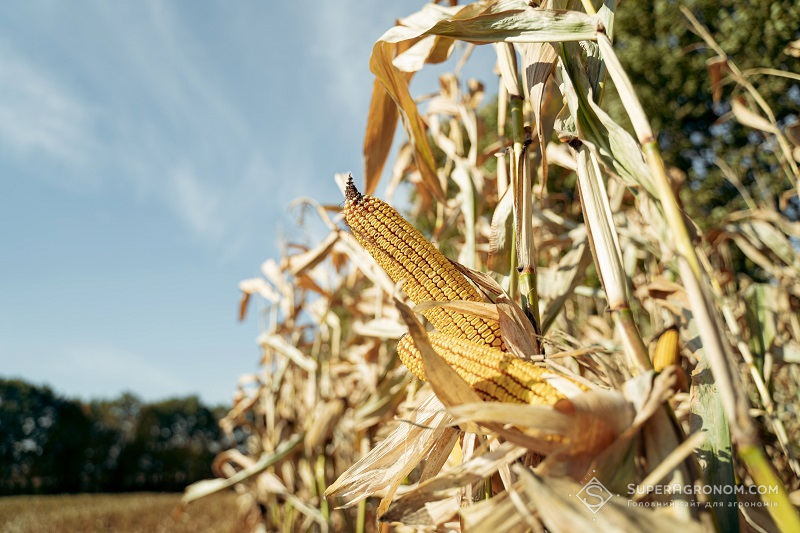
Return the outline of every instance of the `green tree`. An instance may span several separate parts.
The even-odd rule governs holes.
[[[83,475],[84,453],[88,446],[91,423],[80,403],[59,397],[50,388],[33,386],[20,380],[0,380],[0,494],[31,493],[75,492],[83,489]]]
[[[756,198],[765,196],[774,202],[774,193],[784,191],[792,186],[778,166],[775,143],[769,136],[740,125],[729,114],[731,97],[742,92],[733,84],[723,85],[720,103],[714,104],[706,61],[714,55],[690,29],[688,22],[678,8],[684,4],[707,27],[720,45],[741,70],[767,67],[797,73],[800,69],[800,61],[785,52],[786,45],[800,37],[800,4],[793,0],[774,1],[758,0],[751,2],[696,0],[677,2],[673,0],[648,0],[620,6],[616,20],[617,52],[659,136],[659,141],[665,160],[686,173],[688,186],[683,191],[687,210],[701,224],[718,221],[720,217],[743,204],[734,186],[726,180],[715,161],[718,157],[729,166]],[[788,78],[754,73],[750,79],[773,110],[781,126],[797,122],[800,105],[800,83]],[[622,116],[618,101],[610,96],[608,103],[617,117]]]
[[[221,432],[212,411],[201,403],[195,395],[184,398],[172,399],[142,406],[132,440],[123,451],[120,457],[120,477],[128,490],[182,490],[187,484],[211,475],[210,465],[216,453],[220,450]]]

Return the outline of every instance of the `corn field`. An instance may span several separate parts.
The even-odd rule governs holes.
[[[741,188],[748,209],[729,213],[718,227],[701,230],[682,208],[680,176],[661,155],[648,119],[613,48],[616,2],[495,0],[459,5],[428,4],[387,30],[374,46],[369,66],[375,77],[364,144],[364,175],[335,175],[345,203],[327,206],[307,197],[297,204],[328,229],[317,244],[286,243],[282,258],[264,262],[261,277],[242,281],[241,315],[257,312],[261,325],[261,371],[241,378],[235,403],[222,424],[242,445],[219,454],[212,466],[218,478],[190,486],[183,497],[186,504],[222,489],[235,489],[243,527],[249,531],[595,531],[800,531],[800,445],[800,366],[800,226],[778,208],[800,191],[800,145],[783,131],[755,87],[688,10],[684,13],[701,43],[715,54],[716,83],[736,84],[733,114],[740,123],[772,138],[786,191],[781,198],[755,197]],[[498,66],[481,81],[461,79],[460,72],[475,46],[493,46]],[[414,97],[409,84],[420,69],[450,60],[456,68],[440,77],[439,93]],[[603,110],[603,94],[611,84],[619,94],[632,132]],[[764,272],[767,280],[755,280],[735,269],[731,258],[739,252]],[[484,83],[498,86],[496,126],[488,127]],[[392,162],[388,161],[398,122],[406,133]],[[572,183],[573,196],[552,193],[558,184]]]

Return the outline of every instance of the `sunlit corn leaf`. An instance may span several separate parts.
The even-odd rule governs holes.
[[[398,117],[398,107],[392,98],[393,94],[386,90],[380,79],[376,78],[373,87],[373,94],[369,112],[364,145],[365,167],[365,194],[373,194],[375,190],[390,150]],[[420,40],[403,51],[399,51],[392,63],[395,68],[406,73],[405,80],[406,85],[411,82],[411,77],[427,63],[438,63],[447,59],[454,49],[455,41],[447,38],[432,36]],[[422,20],[416,21],[411,16],[401,21],[405,24],[419,23],[424,24]],[[402,75],[397,74],[397,79],[402,80]]]
[[[194,483],[186,488],[181,499],[182,503],[187,504],[193,501],[213,493],[233,486],[238,483],[264,471],[264,470],[277,462],[291,452],[303,441],[304,436],[302,433],[294,435],[291,439],[286,441],[272,454],[263,454],[261,458],[248,467],[239,471],[232,476],[226,479],[221,479],[205,480]]]
[[[365,322],[359,321],[355,321],[352,326],[355,334],[364,337],[373,337],[385,339],[398,339],[406,333],[406,328],[395,319],[387,318],[377,318]]]
[[[545,134],[542,114],[546,84],[553,72],[558,56],[552,44],[548,43],[519,44],[522,51],[523,68],[526,80],[525,90],[526,96],[530,103],[534,114],[536,137],[539,143],[542,157],[540,180],[545,188],[547,181],[548,167],[546,150],[542,147],[550,135]]]
[[[745,126],[762,131],[766,133],[775,134],[780,131],[766,119],[761,116],[750,109],[742,97],[732,99],[731,106],[731,110],[738,122]]]
[[[487,266],[493,272],[506,276],[511,276],[512,260],[511,254],[513,238],[513,194],[507,190],[496,206],[492,216],[489,255]],[[498,159],[498,173],[501,163]]]
[[[456,262],[451,261],[454,267],[463,274],[485,294],[494,299],[502,295],[509,297],[495,279],[487,274],[467,267]]]
[[[381,490],[387,489],[392,495],[403,480],[434,448],[437,442],[444,435],[450,441],[450,433],[444,434],[451,420],[444,407],[434,394],[429,394],[407,416],[405,420],[399,421],[397,428],[366,455],[345,471],[325,492],[325,498],[342,498],[344,507],[348,507]]]
[[[636,140],[626,131],[612,120],[610,116],[598,106],[591,97],[588,78],[584,69],[577,58],[562,54],[555,71],[559,80],[561,91],[565,95],[571,121],[576,124],[578,137],[597,154],[598,159],[612,172],[620,177],[629,185],[642,187],[652,195],[657,196],[648,169]]]
[[[423,483],[437,475],[453,454],[453,450],[459,439],[463,434],[457,427],[450,427],[445,430],[441,438],[435,444],[427,458],[420,476],[419,483]]]
[[[380,40],[374,46],[370,60],[370,69],[376,77],[376,88],[379,81],[382,85],[386,95],[379,91],[381,102],[375,106],[376,114],[373,121],[371,114],[368,128],[380,131],[379,142],[375,142],[375,149],[380,150],[375,157],[376,164],[371,166],[369,187],[375,188],[391,144],[390,139],[387,146],[388,133],[382,133],[388,130],[394,131],[379,122],[387,113],[386,106],[391,105],[384,100],[388,94],[394,102],[401,116],[408,135],[409,142],[414,148],[415,159],[423,180],[432,193],[442,202],[446,198],[436,171],[436,166],[426,133],[426,127],[408,87],[410,75],[398,69],[392,64],[398,45]]]
[[[395,499],[389,509],[380,519],[384,522],[400,522],[406,525],[427,526],[439,525],[451,519],[459,511],[461,487],[489,477],[502,466],[511,463],[525,454],[526,450],[510,443],[503,443],[494,450],[473,457],[464,463],[420,484],[414,489]]]
[[[640,144],[645,144],[654,139],[651,127],[644,111],[632,85],[619,60],[607,35],[599,33],[597,37],[597,44],[600,51],[600,55],[605,63],[609,76],[614,82]]]
[[[504,341],[509,351],[521,358],[529,360],[534,356],[541,353],[540,346],[536,332],[520,306],[513,300],[502,294],[495,300],[499,314],[499,322]]]
[[[555,267],[539,268],[537,282],[540,288],[539,292],[540,296],[550,299],[542,316],[542,330],[543,334],[548,331],[561,311],[566,301],[572,296],[575,289],[584,277],[586,269],[592,260],[591,253],[584,243],[580,243],[564,255]]]
[[[569,170],[576,171],[576,164],[574,156],[567,145],[561,143],[549,142],[546,148],[546,156],[549,162],[557,165]]]
[[[304,370],[308,372],[314,372],[317,368],[317,363],[296,347],[288,343],[284,337],[278,334],[273,334],[265,333],[258,336],[257,343],[266,349],[272,349],[285,356]]]
[[[592,40],[596,38],[596,28],[601,19],[576,11],[559,11],[532,8],[523,0],[501,0],[488,3],[477,16],[461,19],[455,17],[439,21],[427,28],[413,28],[397,26],[386,32],[379,40],[392,43],[414,39],[424,35],[436,35],[445,36],[477,44],[497,42],[539,42]]]
[[[522,97],[523,91],[520,85],[519,75],[517,70],[516,53],[514,47],[509,43],[495,43],[494,46],[497,57],[497,66],[500,71],[501,79],[508,95],[512,98],[518,98]]]
[[[447,59],[450,55],[455,45],[455,41],[451,39],[434,36],[429,36],[418,41],[402,53],[398,54],[393,63],[395,67],[404,72],[416,72],[422,69],[426,63],[434,64],[439,63]]]
[[[519,476],[522,483],[522,493],[530,504],[538,513],[549,532],[568,532],[594,530],[611,531],[647,531],[653,533],[666,533],[676,530],[697,533],[707,530],[701,523],[692,521],[675,521],[666,517],[662,512],[628,506],[626,501],[615,493],[602,492],[599,486],[596,490],[599,496],[581,498],[577,496],[584,487],[571,479],[541,477],[515,464],[513,469]],[[595,514],[592,507],[585,504],[600,505],[607,496],[609,500]],[[584,483],[589,484],[593,478],[589,477]]]
[[[365,194],[373,194],[381,175],[392,144],[399,114],[397,105],[380,80],[376,78],[373,83],[372,95],[369,109],[363,149],[365,169],[365,183],[364,188]],[[411,74],[406,75],[410,82]]]
[[[606,188],[596,161],[587,148],[582,146],[577,151],[577,170],[583,210],[590,243],[600,277],[608,299],[609,306],[613,309],[628,307],[627,280],[622,264],[622,256],[619,240],[608,200]]]
[[[509,492],[503,492],[491,498],[482,500],[466,507],[461,507],[459,511],[465,531],[496,532],[523,533],[529,530],[527,525],[523,524],[520,516],[515,510],[514,504],[510,501]]]

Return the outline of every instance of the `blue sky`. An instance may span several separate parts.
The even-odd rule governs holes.
[[[259,357],[256,320],[237,323],[238,281],[257,275],[261,262],[276,255],[280,234],[302,237],[287,206],[300,195],[338,204],[340,197],[332,179],[334,172],[362,172],[361,150],[372,81],[367,62],[372,44],[396,19],[420,8],[422,1],[253,2],[37,1],[0,3],[0,246],[0,377],[20,377],[81,398],[111,397],[127,389],[149,400],[197,392],[207,402],[228,402],[240,375],[255,370]],[[411,87],[417,93],[435,88],[435,76],[429,75]]]

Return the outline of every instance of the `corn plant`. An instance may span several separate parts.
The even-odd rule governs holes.
[[[370,530],[390,524],[469,531],[572,531],[596,526],[621,530],[733,530],[743,520],[755,528],[800,531],[800,521],[789,492],[800,488],[797,440],[800,428],[791,414],[791,392],[776,401],[775,380],[796,394],[798,381],[800,269],[796,248],[800,228],[768,201],[748,198],[749,210],[730,214],[723,226],[702,233],[680,206],[674,174],[660,156],[655,134],[613,49],[616,3],[498,0],[446,6],[430,4],[391,27],[375,44],[369,65],[375,77],[364,146],[363,186],[342,174],[335,176],[345,199],[343,207],[302,200],[329,227],[329,234],[314,246],[287,245],[283,260],[265,262],[262,277],[242,282],[242,314],[257,294],[263,320],[261,373],[244,378],[224,428],[247,436],[239,448],[221,453],[213,466],[220,477],[188,488],[186,502],[230,486],[241,495],[243,514],[255,530]],[[409,84],[417,71],[455,56],[466,62],[474,46],[494,46],[499,74],[496,130],[489,132],[483,112],[484,84],[449,73],[440,78],[440,92],[421,101],[412,96]],[[736,101],[736,118],[774,136],[788,196],[798,190],[797,152],[758,93],[688,11],[687,20],[726,66],[732,81],[744,85],[752,100]],[[768,284],[730,275],[730,252],[735,246],[768,274]],[[602,97],[610,83],[616,88],[634,131],[630,133],[603,110]],[[376,195],[399,121],[406,132],[381,200]],[[772,488],[758,499],[718,490],[738,483]],[[390,203],[397,190],[413,190],[408,222]],[[555,195],[553,185],[574,181],[575,199]],[[768,513],[752,511],[754,503],[767,506]],[[653,489],[680,486],[673,494]]]

